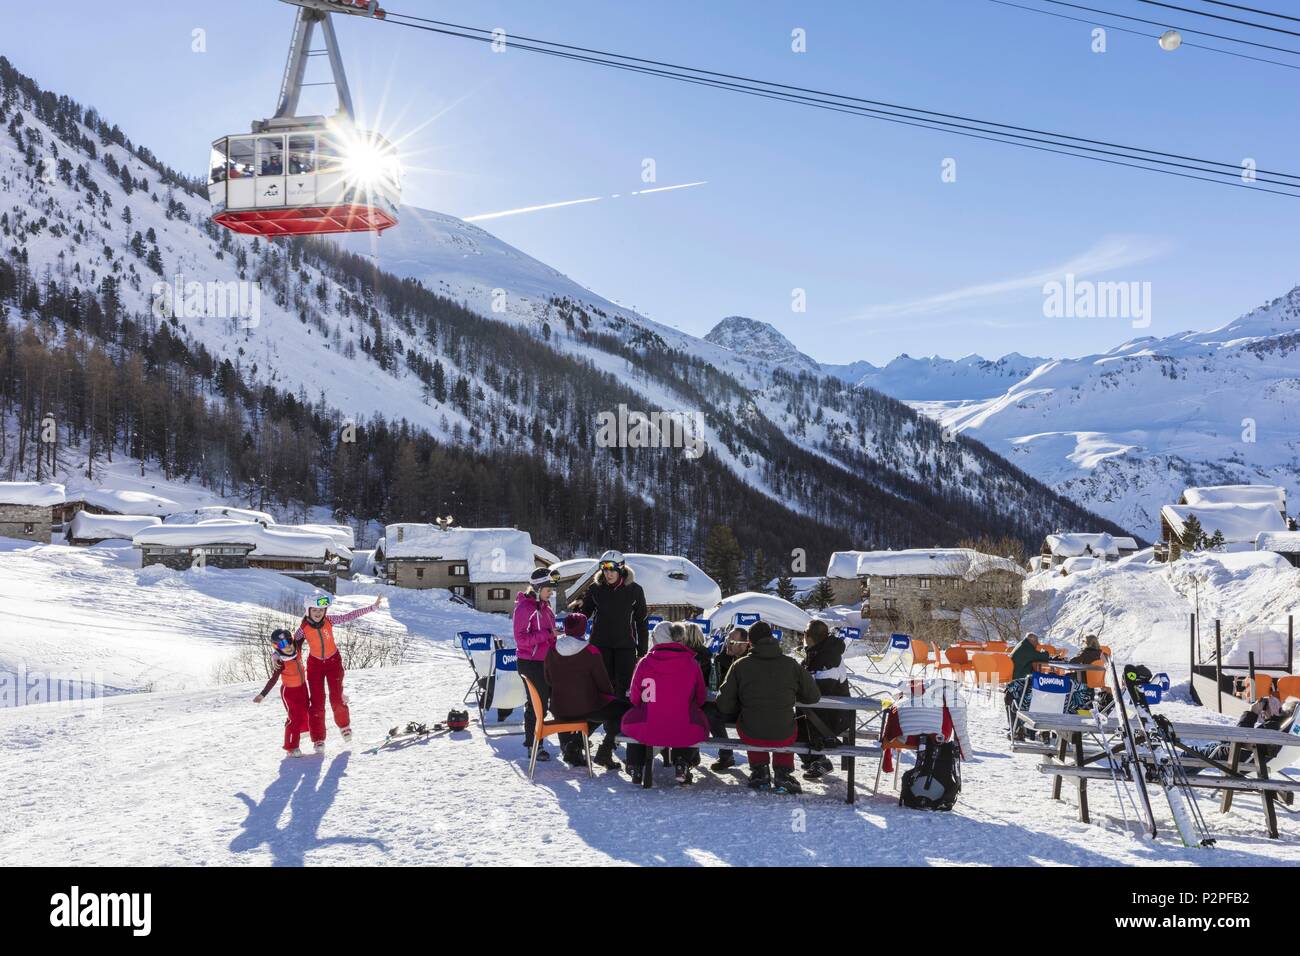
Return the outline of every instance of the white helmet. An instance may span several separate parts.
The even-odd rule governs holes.
[[[327,593],[311,595],[305,599],[305,607],[308,611],[314,608],[327,609],[333,604],[333,597]]]
[[[608,550],[602,554],[598,563],[600,568],[603,570],[607,564],[611,564],[620,569],[625,566],[625,558],[622,552],[614,550]]]

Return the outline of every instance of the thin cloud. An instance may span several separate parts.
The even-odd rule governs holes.
[[[856,322],[888,320],[902,317],[940,314],[968,308],[981,302],[1003,298],[1029,290],[1040,291],[1045,283],[1063,280],[1068,273],[1078,278],[1103,274],[1160,257],[1168,251],[1167,243],[1139,236],[1115,236],[1104,239],[1091,248],[1064,263],[1021,276],[968,286],[954,290],[904,302],[870,306],[847,320]]]

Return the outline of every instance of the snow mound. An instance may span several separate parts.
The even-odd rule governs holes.
[[[796,605],[777,596],[755,592],[744,592],[726,598],[706,613],[711,632],[732,623],[736,615],[757,613],[763,621],[782,628],[800,632],[806,631],[812,619],[809,613]]]

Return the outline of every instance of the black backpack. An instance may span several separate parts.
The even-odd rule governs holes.
[[[932,735],[927,735],[918,756],[917,766],[903,773],[900,798],[900,805],[915,809],[947,811],[952,809],[961,790],[960,763],[958,746],[954,741],[940,742]]]

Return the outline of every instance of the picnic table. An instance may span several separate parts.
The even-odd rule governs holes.
[[[755,746],[730,737],[710,737],[696,747],[714,752],[721,750],[748,750],[773,753],[784,752],[812,756],[840,757],[842,770],[847,771],[847,788],[846,803],[853,804],[856,798],[856,757],[878,756],[881,752],[879,747],[858,746],[856,742],[856,723],[846,730],[842,746],[816,751],[809,743],[797,741],[788,746]],[[884,706],[880,699],[873,697],[823,696],[814,704],[796,703],[797,709],[818,710],[845,710],[874,713],[883,712]],[[660,748],[651,747],[643,769],[642,788],[650,788],[653,783],[653,751]],[[634,742],[629,738],[619,737],[620,742]],[[716,694],[710,693],[709,700],[716,699]]]
[[[1189,775],[1188,784],[1195,788],[1222,791],[1220,811],[1226,814],[1231,808],[1233,794],[1238,792],[1259,793],[1263,803],[1266,826],[1269,838],[1279,838],[1275,800],[1280,793],[1288,800],[1300,789],[1300,781],[1270,778],[1264,748],[1295,746],[1295,736],[1281,731],[1185,721],[1172,721],[1171,725],[1177,739],[1173,742],[1185,767],[1219,770],[1224,776]],[[1095,718],[1069,714],[1024,713],[1020,718],[1026,728],[1034,733],[1047,732],[1058,739],[1057,749],[1045,753],[1038,770],[1053,777],[1052,797],[1059,800],[1063,778],[1068,775],[1076,779],[1080,822],[1090,822],[1087,801],[1087,780],[1092,779],[1112,780],[1111,758],[1123,754],[1124,743],[1111,739],[1120,733],[1119,721],[1113,718],[1100,722]],[[1229,745],[1229,758],[1226,764],[1193,750],[1185,741],[1190,739],[1215,741]],[[1240,761],[1245,748],[1253,748],[1255,759],[1255,776],[1240,770]],[[1084,736],[1094,736],[1098,741],[1098,749],[1090,754],[1085,751]],[[1072,752],[1073,763],[1068,762],[1067,755]],[[1105,760],[1108,766],[1093,766]]]

